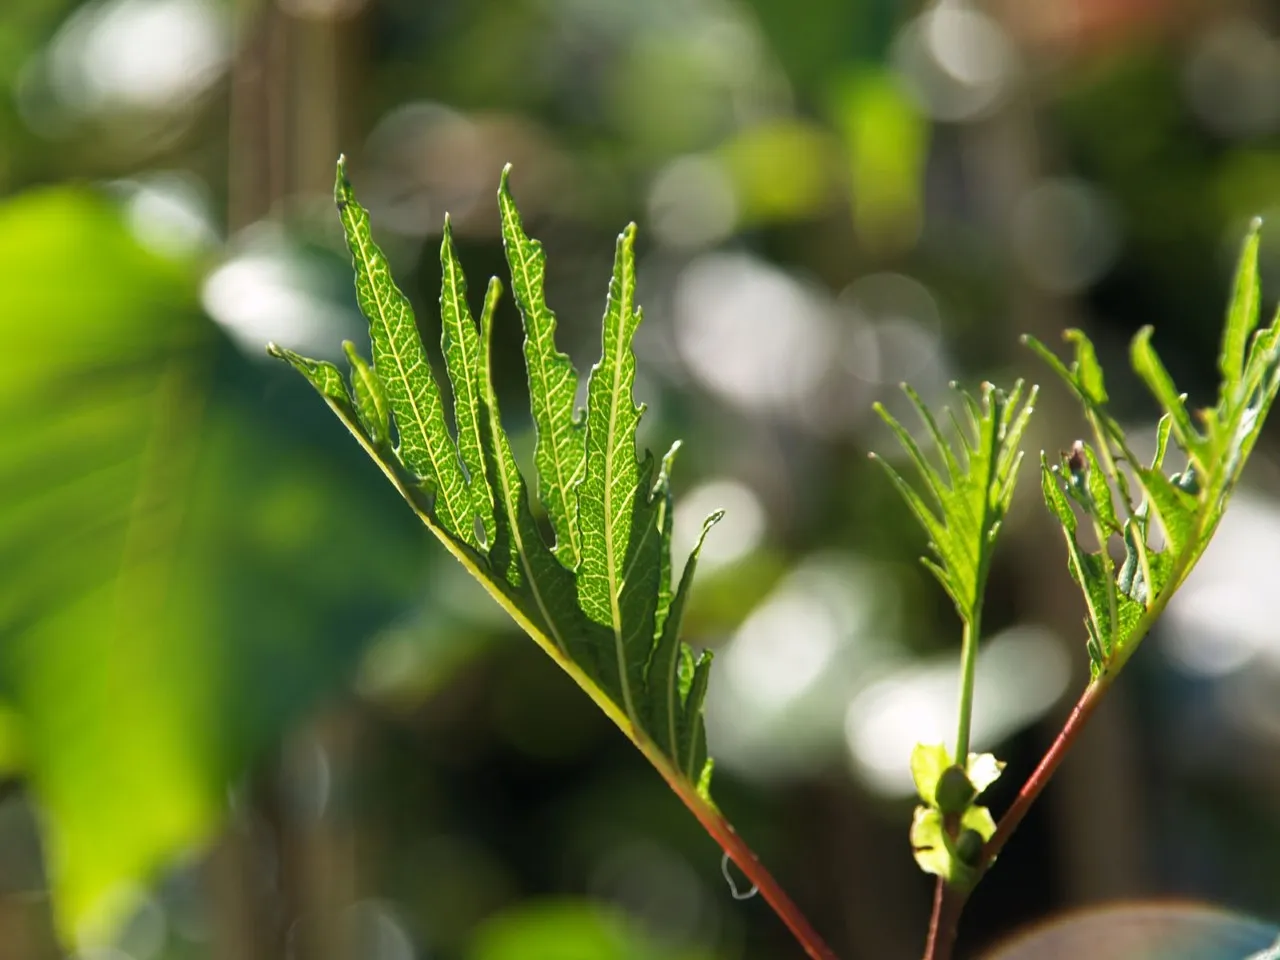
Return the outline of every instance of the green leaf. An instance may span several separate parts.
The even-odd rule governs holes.
[[[1042,482],[1046,503],[1064,530],[1071,573],[1080,585],[1087,605],[1087,647],[1094,676],[1122,666],[1204,551],[1220,519],[1280,387],[1280,316],[1271,326],[1255,333],[1259,317],[1258,227],[1255,222],[1244,244],[1225,325],[1218,365],[1222,375],[1216,407],[1199,413],[1199,428],[1151,343],[1152,327],[1142,328],[1131,343],[1132,366],[1164,411],[1156,429],[1155,455],[1147,468],[1134,455],[1122,428],[1108,415],[1095,354],[1082,332],[1067,334],[1076,347],[1076,360],[1070,368],[1033,338],[1024,338],[1076,394],[1095,433],[1097,448],[1078,444],[1079,463],[1066,460],[1052,471],[1042,455]],[[1102,541],[1118,531],[1125,545],[1125,560],[1115,565],[1106,552],[1087,554],[1076,542],[1076,520],[1064,491],[1092,518]],[[1188,459],[1186,470],[1168,477],[1163,468],[1171,440]],[[1126,462],[1140,483],[1144,499],[1136,505],[1130,500],[1128,480],[1115,464]],[[1159,517],[1165,544],[1157,551],[1147,541],[1152,513]],[[1109,491],[1112,483],[1121,491],[1126,517],[1117,513]]]
[[[447,531],[473,546],[480,546],[474,528],[470,497],[455,447],[446,425],[442,398],[419,334],[411,304],[393,281],[385,255],[372,240],[368,213],[356,200],[345,172],[345,160],[339,160],[335,184],[335,198],[355,271],[357,301],[369,322],[374,366],[382,382],[399,438],[397,454],[405,466],[429,483],[435,495],[435,512]]]
[[[1164,530],[1168,552],[1174,556],[1184,553],[1196,539],[1197,511],[1198,504],[1196,498],[1180,490],[1161,471],[1137,467],[1135,471],[1155,508]]]
[[[492,492],[489,485],[484,458],[481,425],[484,413],[481,398],[486,371],[482,364],[480,339],[466,299],[467,289],[465,276],[453,248],[451,224],[446,214],[440,255],[442,271],[440,302],[442,329],[442,349],[454,395],[455,422],[457,427],[457,449],[467,473],[466,485],[471,499],[471,510],[479,517],[486,544],[492,543],[495,533],[495,521]]]
[[[910,760],[910,767],[917,794],[926,804],[933,805],[935,801],[935,794],[938,782],[942,774],[951,764],[951,756],[944,744],[924,744],[918,743],[913,749]]]
[[[167,866],[216,838],[231,786],[342,681],[388,609],[409,609],[422,586],[421,537],[396,522],[397,509],[367,469],[353,470],[309,427],[328,418],[319,402],[293,409],[302,380],[241,358],[198,306],[202,264],[154,254],[138,243],[122,211],[99,191],[45,188],[0,201],[0,334],[19,361],[0,380],[0,663],[0,737],[4,740],[1,764],[20,775],[40,822],[50,890],[40,912],[50,909],[66,950],[39,951],[46,956],[106,954],[133,899],[118,894],[153,883]],[[337,366],[276,349],[332,406],[355,418],[353,402]],[[262,406],[266,396],[287,397],[288,417]],[[6,933],[0,955],[22,948]]]
[[[1202,440],[1192,421],[1185,405],[1185,395],[1178,394],[1172,380],[1151,344],[1150,339],[1154,331],[1151,326],[1144,326],[1135,337],[1131,349],[1133,368],[1144,381],[1163,410],[1170,415],[1173,434],[1181,448],[1198,457]]]
[[[1118,571],[1105,546],[1105,531],[1100,520],[1094,523],[1104,546],[1096,552],[1085,551],[1077,541],[1077,523],[1067,498],[1068,492],[1095,519],[1100,514],[1085,471],[1103,472],[1101,466],[1084,445],[1080,443],[1075,454],[1086,464],[1080,472],[1069,468],[1069,458],[1064,458],[1062,464],[1051,468],[1042,452],[1041,459],[1042,487],[1047,505],[1062,527],[1068,551],[1069,568],[1073,579],[1081,586],[1086,608],[1086,627],[1092,669],[1100,672],[1112,655],[1130,641],[1141,621],[1144,607],[1135,601],[1130,584],[1133,576]],[[1109,495],[1109,487],[1102,487]]]
[[[642,411],[631,397],[637,368],[631,342],[642,318],[635,297],[634,224],[618,240],[602,331],[602,356],[590,374],[586,418],[573,416],[578,374],[554,343],[555,319],[542,297],[545,259],[540,243],[526,236],[504,171],[499,194],[504,245],[525,332],[524,351],[537,438],[538,489],[557,536],[554,549],[544,541],[503,425],[490,365],[494,320],[502,285],[495,279],[488,284],[478,332],[466,299],[467,285],[447,220],[442,244],[441,345],[454,399],[455,439],[445,425],[441,395],[407,301],[395,285],[339,163],[337,199],[356,267],[358,295],[370,324],[375,360],[371,371],[354,357],[355,405],[323,364],[275,351],[303,371],[425,524],[510,615],[668,776],[686,784],[685,802],[710,802],[696,790],[710,776],[702,714],[711,663],[709,651],[696,659],[678,635],[703,539],[720,514],[709,518],[674,592],[671,583],[671,469],[677,444],[666,457],[655,481],[653,456],[637,457],[636,433]],[[383,396],[400,435],[397,449],[379,442],[378,396]],[[416,478],[432,481],[436,499],[431,505]]]
[[[1058,483],[1056,477],[1042,450],[1041,461],[1042,491],[1046,505],[1069,535],[1069,542],[1074,543],[1074,534],[1077,528],[1077,520],[1068,500]]]
[[[692,659],[692,654],[687,645],[681,643],[678,636],[702,545],[709,531],[724,516],[722,510],[708,517],[686,563],[676,592],[664,621],[645,674],[645,686],[651,706],[651,714],[648,725],[656,740],[670,756],[681,757],[681,731],[689,726],[685,718],[689,691],[696,668],[687,677],[683,694],[681,690],[680,663],[686,659]],[[669,553],[669,527],[663,536],[664,552]]]
[[[489,464],[485,471],[493,475],[497,504],[494,545],[490,551],[491,570],[506,584],[509,594],[521,601],[521,608],[534,626],[547,636],[559,652],[576,660],[592,678],[597,675],[593,651],[582,646],[581,616],[576,605],[574,577],[556,559],[543,540],[529,506],[527,490],[501,422],[501,414],[492,379],[490,358],[493,321],[502,286],[495,277],[489,284],[481,320],[480,361],[483,372],[482,389],[486,417],[483,423],[482,441]]]
[[[267,349],[269,354],[290,364],[329,402],[348,410],[353,409],[353,402],[342,374],[335,365],[327,361],[313,360],[302,356],[293,351],[279,347],[274,344],[268,344]]]
[[[963,829],[973,829],[982,837],[984,842],[989,841],[997,829],[997,825],[988,808],[976,805],[971,807],[962,815],[960,824]]]
[[[942,813],[934,807],[921,805],[915,808],[909,837],[915,859],[920,869],[926,873],[950,880],[953,872],[953,857],[949,849],[949,841],[944,830]]]
[[[1116,513],[1108,478],[1091,446],[1082,443],[1082,448],[1086,459],[1085,480],[1088,507],[1092,516],[1096,518],[1105,534],[1122,534],[1121,524]]]
[[[344,341],[343,346],[351,368],[351,383],[356,400],[356,412],[359,420],[376,448],[388,444],[390,437],[390,413],[381,384],[366,361],[360,355],[351,341]]]
[[[1172,418],[1170,414],[1163,414],[1157,423],[1156,440],[1156,447],[1151,466],[1152,471],[1157,471],[1162,469],[1168,446],[1172,423]]]
[[[1081,389],[1089,398],[1091,402],[1098,405],[1105,404],[1108,400],[1103,372],[1097,358],[1095,349],[1091,341],[1080,329],[1069,329],[1063,333],[1064,340],[1075,344],[1076,356],[1073,369]]]
[[[714,654],[709,650],[704,650],[697,659],[688,692],[683,701],[679,756],[681,772],[690,780],[697,778],[699,791],[705,796],[709,785],[710,777],[709,760],[707,756],[703,710]]]
[[[660,536],[657,529],[658,511],[649,496],[650,460],[642,470],[636,455],[635,437],[642,411],[632,398],[636,362],[630,345],[641,316],[634,304],[634,223],[619,236],[603,326],[601,359],[592,370],[588,386],[586,470],[578,494],[578,516],[581,527],[582,553],[577,582],[579,603],[587,618],[608,628],[613,637],[613,657],[601,663],[607,686],[620,692],[622,706],[633,722],[638,721],[637,700],[655,631],[660,565]]]
[[[954,601],[960,617],[972,626],[978,614],[997,532],[1011,501],[1021,458],[1019,446],[1035,402],[1036,388],[1023,401],[1021,380],[1008,394],[984,383],[980,401],[957,389],[968,424],[951,417],[963,457],[957,456],[928,409],[910,387],[903,386],[943,461],[943,472],[930,463],[908,431],[879,404],[874,407],[894,433],[917,469],[923,486],[938,513],[891,467],[876,456],[930,539],[930,545],[941,564],[925,563]]]
[[[535,452],[539,497],[546,507],[556,535],[555,553],[568,568],[576,570],[582,556],[577,513],[577,488],[586,473],[585,425],[574,413],[579,377],[568,357],[557,349],[555,342],[556,317],[547,305],[544,297],[545,257],[541,244],[525,235],[520,216],[509,189],[510,164],[502,172],[499,199],[504,247],[512,278],[512,288],[523,322],[526,336],[524,348],[528,373],[533,417],[537,433]]]
[[[671,581],[672,577],[671,539],[674,520],[674,506],[670,488],[670,480],[675,458],[681,446],[680,441],[675,441],[662,460],[652,496],[658,511],[656,522],[660,538],[660,564],[657,603],[655,614],[655,635],[661,638],[673,597]]]
[[[620,910],[594,901],[566,900],[526,900],[484,919],[466,955],[469,960],[713,960],[713,955],[704,948],[679,944],[655,937]]]
[[[1233,292],[1224,329],[1219,364],[1224,383],[1230,385],[1238,383],[1242,377],[1248,340],[1259,322],[1261,292],[1258,268],[1258,254],[1260,243],[1261,220],[1255,218],[1252,222],[1244,242],[1235,278]]]
[[[915,809],[910,834],[910,840],[917,863],[924,872],[941,877],[951,886],[960,889],[969,889],[977,880],[979,872],[959,855],[954,838],[947,833],[943,814],[935,807],[919,806]],[[987,807],[974,805],[968,808],[960,817],[957,832],[974,829],[986,842],[995,833],[996,825]]]
[[[979,796],[992,784],[998,779],[1006,765],[1003,761],[999,761],[993,754],[989,753],[978,754],[970,752],[966,765],[966,772],[976,792]],[[989,834],[984,836],[984,840],[989,838]]]

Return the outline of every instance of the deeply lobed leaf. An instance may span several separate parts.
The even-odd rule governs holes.
[[[354,265],[357,299],[369,323],[374,365],[395,422],[399,443],[395,454],[406,467],[427,484],[434,496],[436,517],[448,532],[473,546],[479,545],[474,529],[470,498],[458,455],[447,428],[441,394],[429,364],[410,302],[392,279],[387,260],[372,238],[368,213],[356,200],[345,172],[345,161],[339,160],[335,184],[335,198]]]
[[[964,411],[964,420],[951,416],[960,451],[959,457],[926,406],[911,388],[903,385],[944,464],[941,471],[930,462],[909,432],[879,404],[874,407],[894,433],[912,462],[932,506],[889,464],[875,455],[929,537],[931,548],[941,563],[925,562],[952,598],[962,619],[971,624],[980,605],[996,534],[1011,502],[1021,457],[1020,442],[1032,412],[1037,389],[1033,387],[1023,400],[1023,383],[1019,380],[1008,394],[984,383],[979,400],[957,389]]]
[[[602,355],[591,373],[588,390],[585,475],[576,492],[581,551],[577,582],[579,604],[588,618],[608,629],[613,639],[613,658],[603,670],[607,684],[620,690],[623,707],[634,722],[637,718],[637,700],[655,630],[661,568],[658,521],[661,503],[650,498],[652,457],[641,466],[636,454],[635,437],[642,411],[632,399],[636,362],[630,345],[641,316],[634,303],[634,224],[618,237],[614,267],[602,329]]]
[[[502,172],[499,196],[503,243],[511,275],[513,293],[524,324],[525,337],[524,348],[529,381],[532,414],[537,432],[535,459],[538,476],[538,493],[549,514],[556,536],[555,553],[569,569],[576,569],[581,557],[576,492],[586,470],[585,424],[574,412],[579,377],[568,356],[558,350],[555,343],[556,318],[544,299],[545,255],[541,243],[526,236],[519,213],[509,189],[510,164]]]
[[[492,542],[495,535],[495,515],[483,451],[481,428],[484,413],[481,397],[487,372],[481,363],[480,339],[466,299],[467,289],[465,276],[453,248],[451,223],[446,215],[440,256],[442,272],[440,303],[442,327],[442,347],[453,392],[458,454],[467,472],[466,487],[470,497],[470,510],[479,520],[487,544]]]
[[[1258,332],[1260,293],[1258,274],[1259,224],[1255,222],[1247,235],[1234,282],[1218,363],[1222,375],[1217,404],[1194,418],[1152,344],[1152,329],[1146,326],[1133,338],[1131,364],[1163,411],[1156,433],[1156,452],[1150,467],[1135,458],[1124,432],[1106,410],[1107,399],[1093,346],[1082,331],[1068,331],[1065,338],[1075,346],[1075,359],[1069,366],[1036,340],[1024,338],[1077,396],[1094,431],[1094,446],[1078,442],[1072,456],[1051,467],[1042,454],[1043,487],[1046,503],[1063,528],[1073,577],[1080,583],[1086,602],[1091,664],[1095,676],[1124,663],[1171,595],[1195,565],[1216,528],[1280,386],[1280,319]],[[1079,546],[1072,502],[1095,528],[1100,547],[1089,553]],[[1187,457],[1187,468],[1169,476],[1163,467],[1170,441]],[[1141,503],[1131,503],[1126,476],[1116,465],[1126,463],[1144,494]],[[1148,541],[1153,511],[1164,532],[1164,544],[1157,550]],[[1120,536],[1126,554],[1120,563],[1113,562],[1106,546],[1111,536]],[[1112,486],[1120,490],[1126,517],[1117,515],[1111,497]]]
[[[709,652],[697,657],[678,635],[703,539],[720,514],[709,518],[674,591],[671,584],[671,451],[654,482],[652,457],[637,458],[636,433],[642,411],[631,397],[636,367],[631,343],[641,318],[635,295],[634,224],[619,237],[602,330],[602,356],[591,372],[585,418],[573,410],[579,376],[555,342],[556,319],[544,299],[545,255],[540,244],[526,235],[504,170],[498,195],[504,245],[525,333],[524,350],[537,443],[538,494],[556,532],[554,547],[544,541],[502,422],[491,372],[491,339],[501,283],[489,282],[478,328],[467,301],[467,284],[446,219],[441,251],[441,347],[452,392],[455,433],[446,421],[443,400],[407,298],[394,284],[386,259],[372,239],[368,214],[357,202],[340,160],[335,195],[356,274],[357,299],[370,324],[372,367],[349,346],[350,383],[335,366],[271,346],[269,351],[293,365],[312,383],[431,530],[517,621],[647,753],[652,744],[672,770],[706,800],[711,767],[701,718],[711,661]]]

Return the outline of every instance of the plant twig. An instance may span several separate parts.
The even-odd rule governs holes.
[[[838,960],[836,955],[816,931],[804,915],[720,811],[696,792],[688,781],[676,773],[664,756],[642,744],[642,749],[670,786],[716,842],[758,889],[760,893],[812,960]]]
[[[924,956],[924,960],[950,960],[955,939],[960,915],[969,893],[958,888],[949,886],[943,878],[939,877],[936,882],[933,906]]]
[[[996,831],[983,849],[981,869],[984,873],[991,865],[1053,775],[1097,706],[1110,683],[1110,674],[1103,674],[1088,685],[1073,708],[1061,730],[1035,770],[1023,785],[1014,801],[998,822]]]

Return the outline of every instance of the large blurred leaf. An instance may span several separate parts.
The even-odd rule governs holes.
[[[477,934],[470,954],[471,960],[704,960],[711,955],[698,949],[661,945],[644,937],[618,913],[587,901],[564,900],[537,902],[502,913],[488,920]]]
[[[86,192],[50,191],[21,196],[0,207],[0,327],[10,358],[0,391],[0,687],[19,717],[25,771],[46,823],[56,911],[63,931],[97,939],[119,886],[145,881],[168,857],[206,837],[225,802],[228,781],[260,744],[335,678],[391,602],[408,596],[413,542],[381,517],[387,501],[350,460],[308,449],[307,430],[257,410],[265,377],[230,350],[196,308],[197,275],[191,266],[159,259],[135,243],[112,206]]]

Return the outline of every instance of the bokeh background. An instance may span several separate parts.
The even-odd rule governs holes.
[[[544,241],[563,345],[584,370],[594,360],[614,235],[630,219],[640,223],[642,440],[661,451],[679,436],[677,542],[687,545],[710,508],[729,511],[704,551],[686,637],[719,652],[706,712],[719,803],[844,958],[918,956],[932,890],[908,850],[910,745],[952,736],[958,622],[916,561],[924,542],[867,451],[896,452],[871,403],[903,413],[899,380],[941,404],[949,381],[1045,384],[1029,451],[1067,449],[1082,429],[1070,401],[1016,340],[1081,325],[1098,341],[1117,415],[1149,441],[1155,407],[1127,374],[1126,341],[1145,322],[1191,401],[1207,402],[1230,271],[1249,217],[1280,208],[1280,10],[1260,0],[264,0],[3,0],[0,35],[0,958],[111,960],[727,960],[798,955],[762,901],[731,899],[716,848],[633,749],[439,550],[302,379],[263,355],[268,339],[317,357],[364,338],[330,195],[340,150],[430,343],[437,341],[438,239],[449,210],[474,290],[503,267],[494,190],[506,161],[530,230]],[[1266,918],[1280,917],[1280,472],[1270,431],[1213,547],[967,910],[960,952],[971,957],[1023,925],[1117,898],[1195,898]],[[1080,605],[1027,464],[994,571],[978,685],[976,744],[1010,761],[990,800],[1001,810],[1048,743],[1087,673]],[[526,463],[532,451],[515,310],[500,313],[496,363],[504,412]],[[1280,236],[1263,234],[1266,303],[1280,291]]]

